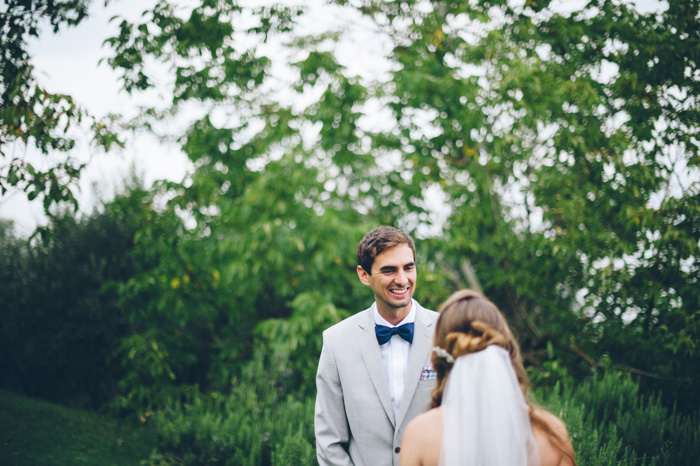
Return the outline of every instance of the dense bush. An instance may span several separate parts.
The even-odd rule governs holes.
[[[280,382],[287,388],[308,396],[316,394],[315,377],[322,344],[322,331],[350,315],[347,311],[340,310],[325,300],[323,294],[319,292],[307,292],[299,295],[292,301],[291,306],[294,311],[288,319],[269,319],[259,324],[257,328],[257,333],[262,342],[262,349],[269,360],[279,368],[283,368],[287,372],[285,376]]]
[[[189,389],[181,400],[173,400],[170,405],[154,413],[151,418],[158,433],[158,449],[149,460],[150,466],[215,464],[220,465],[278,466],[315,464],[313,428],[313,409],[314,397],[286,391],[284,379],[289,375],[285,368],[267,364],[257,356],[234,383],[229,394],[216,393],[204,394],[196,389]],[[542,405],[562,418],[567,423],[580,466],[694,466],[700,454],[700,424],[698,415],[684,416],[663,407],[658,396],[647,398],[639,394],[638,383],[627,375],[611,372],[578,385],[557,386],[534,391]]]
[[[48,245],[29,244],[26,239],[14,237],[9,223],[4,223],[0,235],[0,344],[0,383],[4,387],[29,395],[71,405],[96,408],[116,395],[119,367],[115,364],[108,366],[107,358],[115,349],[119,337],[128,333],[128,324],[116,305],[118,299],[113,289],[106,285],[113,281],[126,279],[132,272],[126,252],[131,248],[133,232],[108,213],[96,212],[80,220],[68,214],[56,219]]]
[[[609,372],[600,377],[593,378],[575,386],[568,385],[563,388],[557,385],[554,389],[540,392],[543,405],[564,419],[568,425],[580,466],[631,465],[642,465],[695,466],[700,455],[700,411],[690,415],[683,415],[662,405],[659,394],[649,397],[640,394],[638,383],[627,374]]]
[[[217,392],[203,394],[196,388],[188,389],[183,395],[152,414],[151,418],[157,429],[159,447],[147,463],[152,466],[179,465],[198,465],[202,464],[247,466],[281,464],[288,465],[305,465],[314,464],[315,460],[313,425],[314,398],[297,398],[285,391],[283,381],[287,374],[286,370],[263,363],[262,357],[255,357],[238,378],[233,380],[230,393],[222,394]]]

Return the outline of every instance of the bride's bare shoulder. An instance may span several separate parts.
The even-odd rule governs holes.
[[[429,410],[417,416],[415,419],[422,419],[422,422],[442,422],[442,407],[438,407]]]
[[[414,418],[408,425],[405,432],[405,435],[414,434],[424,438],[426,432],[434,434],[437,428],[441,433],[443,426],[442,410],[438,407],[421,414]]]
[[[555,415],[543,409],[539,408],[535,408],[540,417],[543,419],[556,434],[563,438],[568,438],[568,432],[565,423]]]
[[[550,436],[543,427],[533,424],[533,433],[539,450],[542,466],[574,466],[573,461],[557,447]],[[537,414],[561,443],[561,446],[572,451],[571,443],[566,426],[563,421],[553,414],[541,409],[537,409]]]
[[[403,437],[401,449],[401,466],[427,465],[438,464],[439,452],[443,428],[443,421],[441,408],[434,408],[414,418],[407,426]]]

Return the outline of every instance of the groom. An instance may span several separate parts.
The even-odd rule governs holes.
[[[424,309],[412,298],[416,285],[415,244],[410,236],[394,227],[382,226],[367,233],[358,246],[358,275],[361,282],[373,290],[375,301],[371,307],[327,329],[323,334],[323,345],[317,372],[317,394],[315,410],[315,428],[318,461],[320,465],[398,466],[401,441],[405,427],[412,418],[428,409],[432,390],[435,385],[435,374],[430,363],[430,352],[437,313]]]

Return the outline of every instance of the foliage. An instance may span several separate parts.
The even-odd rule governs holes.
[[[162,440],[152,463],[203,462],[227,458],[265,464],[308,452],[308,432],[292,422],[274,423],[285,408],[302,420],[310,404],[272,392],[311,393],[321,328],[371,303],[371,295],[356,280],[354,249],[364,232],[381,223],[401,226],[418,238],[419,300],[432,309],[454,289],[469,286],[482,289],[508,316],[519,337],[534,381],[551,388],[560,380],[584,380],[600,368],[640,374],[639,386],[624,378],[588,382],[589,399],[576,389],[555,398],[576,434],[582,462],[682,464],[698,442],[688,416],[698,407],[700,224],[698,76],[698,2],[672,1],[659,13],[641,13],[627,2],[592,0],[572,11],[560,11],[560,2],[334,1],[331,7],[360,26],[381,52],[386,71],[367,77],[340,56],[354,30],[309,30],[306,9],[208,0],[184,4],[159,0],[135,23],[120,21],[118,34],[106,42],[113,52],[107,62],[121,74],[124,88],[132,94],[155,88],[169,97],[131,122],[179,143],[195,168],[181,183],[160,183],[151,190],[135,190],[111,204],[112,212],[135,233],[129,260],[133,270],[114,287],[129,330],[113,353],[124,369],[117,406],[133,411],[154,408]],[[260,364],[268,371],[279,370],[268,378],[276,388],[265,387],[248,368]],[[154,79],[154,63],[172,72],[169,80]],[[260,424],[244,423],[244,417],[263,414]],[[647,422],[635,424],[627,412],[638,413]],[[658,424],[658,432],[644,433],[639,428]]]
[[[0,390],[0,463],[6,466],[71,466],[105,464],[116,466],[132,466],[147,458],[152,449],[156,446],[156,437],[152,428],[132,420],[116,420],[96,413],[72,409]]]
[[[420,190],[437,183],[447,195],[451,214],[444,228],[448,241],[436,240],[434,259],[465,283],[464,260],[469,260],[481,286],[509,315],[519,332],[530,361],[538,362],[548,339],[569,352],[566,358],[578,376],[588,374],[587,361],[599,365],[606,354],[616,363],[668,381],[654,384],[678,395],[696,382],[698,350],[687,338],[697,338],[698,262],[698,145],[699,115],[692,105],[698,98],[697,61],[693,59],[698,41],[697,5],[673,1],[662,14],[641,14],[628,5],[605,0],[590,2],[573,13],[560,13],[547,2],[527,2],[523,8],[502,2],[429,2],[421,8],[399,8],[394,4],[364,2],[366,12],[390,38],[394,47],[389,56],[395,70],[384,87],[400,134],[380,141],[379,151],[399,150],[405,159],[400,190],[407,206]],[[573,356],[584,355],[575,367]]]
[[[170,404],[153,413],[152,420],[158,432],[158,450],[154,452],[148,464],[155,466],[182,464],[262,465],[311,464],[315,461],[313,430],[313,398],[296,399],[284,392],[284,374],[274,365],[264,365],[260,356],[253,359],[243,372],[240,379],[234,379],[229,394],[191,392],[183,401],[176,399]]]
[[[572,384],[573,380],[568,371],[566,366],[562,364],[562,361],[556,357],[553,342],[547,341],[547,359],[542,361],[539,366],[532,365],[527,367],[527,371],[530,383],[535,386],[541,389],[548,388],[552,388],[557,385],[562,384]]]
[[[197,383],[204,387],[222,390],[228,386],[231,376],[252,353],[255,326],[263,319],[289,317],[296,306],[295,298],[314,291],[316,302],[323,308],[347,306],[357,310],[366,306],[356,303],[368,300],[366,292],[355,278],[354,250],[345,244],[356,244],[364,232],[362,223],[353,224],[356,214],[341,212],[318,215],[307,194],[302,198],[296,194],[314,190],[314,168],[291,170],[292,162],[286,157],[269,165],[264,173],[249,172],[250,184],[229,189],[240,174],[232,169],[223,173],[219,170],[193,175],[191,187],[185,188],[166,184],[150,193],[135,193],[131,199],[115,206],[128,215],[137,233],[131,254],[137,271],[119,287],[121,298],[120,306],[138,333],[146,332],[151,336],[123,341],[121,354],[136,359],[163,363],[161,374],[172,370],[172,385]],[[319,333],[305,342],[304,359],[294,363],[307,372],[316,364],[321,325],[331,321],[332,315],[319,323],[299,322]],[[148,344],[141,344],[146,337],[157,343],[162,359],[153,359],[141,352],[152,353]],[[131,393],[140,390],[138,379],[156,391],[161,389],[147,384],[148,374],[127,384]],[[216,197],[215,205],[206,210],[193,200]],[[210,191],[211,186],[221,186],[213,178],[223,180],[222,192]],[[308,306],[307,315],[312,316],[314,311]]]
[[[189,392],[184,402],[177,401],[154,414],[151,419],[159,433],[159,445],[148,464],[162,466],[172,464],[236,464],[259,465],[312,464],[315,458],[312,425],[314,396],[295,399],[284,388],[285,370],[266,363],[258,355],[233,384],[230,394]],[[700,447],[699,412],[686,416],[664,407],[657,396],[648,398],[640,394],[638,384],[628,375],[608,372],[583,384],[557,386],[535,391],[545,408],[559,416],[566,422],[576,450],[578,465],[695,465]]]
[[[111,281],[121,281],[132,274],[132,266],[125,254],[131,247],[134,232],[105,212],[95,211],[92,215],[79,219],[69,214],[55,219],[53,237],[48,246],[29,244],[26,240],[14,237],[6,222],[0,235],[0,278],[3,284],[0,288],[0,309],[2,324],[0,328],[0,346],[3,356],[0,362],[0,378],[4,387],[20,391],[25,394],[73,405],[96,408],[116,394],[116,378],[120,372],[117,367],[106,363],[107,357],[116,348],[117,340],[128,332],[128,326],[117,306],[117,295],[106,285]]]
[[[647,397],[640,393],[639,384],[627,374],[606,371],[602,376],[591,379],[577,386],[566,385],[561,388],[558,384],[554,389],[538,391],[545,407],[563,418],[567,424],[577,455],[578,465],[609,464],[688,465],[696,464],[700,449],[700,427],[697,410],[688,416],[663,406],[658,395]]]
[[[136,333],[123,337],[114,355],[115,358],[121,360],[123,376],[118,383],[120,393],[111,403],[111,408],[117,412],[124,411],[129,412],[139,408],[162,405],[172,391],[171,386],[175,376],[169,361],[169,353],[159,346],[156,332]]]
[[[76,144],[69,131],[73,127],[80,125],[84,119],[89,121],[95,144],[108,151],[114,146],[123,146],[123,141],[115,134],[114,118],[110,117],[100,120],[95,119],[76,103],[71,96],[47,91],[36,82],[34,71],[27,49],[27,40],[38,37],[42,27],[49,26],[54,34],[62,27],[76,26],[87,17],[90,0],[8,0],[0,17],[0,159],[6,162],[0,169],[0,196],[16,188],[25,192],[29,200],[41,199],[46,214],[51,218],[54,212],[50,207],[69,202],[77,212],[78,204],[73,191],[85,164],[68,155],[59,162],[52,164],[43,160],[39,163],[31,162],[24,156],[14,155],[24,148],[32,147],[45,155],[53,150],[69,154]],[[46,236],[48,229],[41,229],[42,234]]]
[[[663,388],[671,400],[697,384],[698,240],[698,166],[697,60],[697,4],[674,1],[661,13],[641,13],[629,5],[607,0],[589,2],[572,12],[562,12],[548,2],[530,2],[519,6],[505,2],[333,2],[338,11],[366,25],[370,39],[389,46],[383,58],[390,71],[370,78],[355,74],[338,53],[349,30],[301,31],[306,9],[205,2],[184,9],[164,0],[145,12],[142,23],[121,22],[119,35],[107,41],[115,52],[108,62],[123,75],[125,88],[133,93],[156,86],[146,65],[148,57],[173,69],[170,103],[146,111],[141,120],[159,132],[159,121],[175,116],[192,122],[185,134],[175,134],[197,169],[183,183],[164,186],[159,195],[168,202],[161,219],[165,224],[181,221],[176,240],[133,285],[144,293],[127,294],[139,308],[153,308],[151,297],[158,275],[171,282],[196,262],[225,276],[216,293],[195,303],[177,299],[172,304],[198,308],[213,302],[207,320],[216,323],[217,341],[236,342],[236,347],[221,347],[215,373],[224,374],[226,363],[244,358],[253,328],[260,319],[291,316],[291,299],[307,290],[325,290],[327,301],[342,309],[357,309],[354,279],[350,252],[369,224],[394,223],[422,236],[428,306],[434,306],[454,288],[477,285],[502,308],[518,331],[528,363],[539,366],[546,360],[550,341],[571,377],[586,377],[609,357],[613,366],[646,375],[648,389]],[[429,191],[441,198],[447,221],[432,225]],[[342,274],[334,272],[333,258],[340,259]],[[325,255],[313,247],[338,249]],[[341,281],[313,277],[324,273]],[[685,399],[690,410],[697,398]]]
[[[290,390],[297,390],[301,393],[309,396],[314,394],[316,389],[315,378],[317,367],[317,362],[321,352],[322,340],[321,335],[324,330],[345,318],[349,316],[349,312],[336,309],[334,305],[325,301],[323,294],[319,292],[306,292],[298,295],[292,302],[291,306],[294,310],[291,316],[285,319],[269,319],[262,322],[258,325],[257,332],[262,342],[262,347],[269,355],[270,363],[286,369],[288,375],[284,380]]]

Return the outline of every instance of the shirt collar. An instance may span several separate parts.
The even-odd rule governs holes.
[[[372,305],[372,309],[374,317],[375,324],[390,327],[397,327],[404,324],[409,323],[414,323],[416,316],[416,305],[415,300],[411,299],[411,309],[406,317],[396,325],[392,325],[381,316],[378,311],[377,306],[375,301]]]

